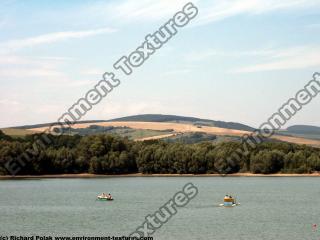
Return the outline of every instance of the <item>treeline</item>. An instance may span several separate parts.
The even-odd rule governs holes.
[[[204,142],[196,144],[168,143],[160,141],[136,142],[113,135],[67,136],[69,135],[56,136],[50,135],[53,144],[39,148],[37,154],[29,154],[27,159],[25,153],[35,152],[34,145],[37,135],[30,135],[23,138],[14,139],[0,132],[0,175],[6,175],[11,174],[5,164],[12,163],[20,164],[21,168],[16,174],[21,175],[62,174],[89,173],[104,174],[151,173],[176,173],[180,174],[187,173],[197,174],[212,173],[226,173],[247,172],[268,174],[280,172],[285,173],[308,173],[320,170],[320,149],[281,142],[266,142],[260,144],[247,155],[243,155],[239,158],[230,161],[226,161],[242,144],[238,142],[228,142],[216,143]]]

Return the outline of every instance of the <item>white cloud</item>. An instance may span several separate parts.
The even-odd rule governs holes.
[[[199,8],[199,14],[194,21],[193,26],[205,24],[222,20],[226,18],[241,14],[260,14],[277,10],[298,9],[316,6],[320,5],[318,0],[249,0],[222,0],[200,1],[196,0],[191,2]],[[86,7],[83,11],[88,13],[91,16],[107,16],[120,22],[145,21],[164,20],[171,17],[185,5],[191,1],[185,0],[164,0],[160,1],[148,0],[141,0],[137,1],[133,0],[126,0],[122,1],[118,1],[115,3],[99,3]]]
[[[20,105],[20,102],[16,101],[17,100],[5,99],[0,99],[0,105],[4,105],[6,106],[11,105],[9,106],[15,105],[13,106]]]
[[[311,67],[320,67],[320,57],[319,59],[320,51],[320,47],[314,46],[307,46],[303,47],[299,46],[300,47],[296,47],[287,49],[280,50],[282,49],[275,49],[274,54],[269,57],[264,63],[256,64],[249,66],[241,67],[234,70],[234,72],[239,73],[245,73],[267,71],[279,70],[296,69],[301,69]]]
[[[87,12],[90,16],[98,17],[96,16],[103,17],[108,16],[108,18],[115,19],[117,23],[122,22],[130,23],[133,21],[149,21],[164,20],[173,16],[177,11],[181,10],[184,5],[191,1],[185,0],[174,0],[176,1],[168,0],[155,1],[153,0],[126,0],[122,1],[117,1],[113,3],[107,2],[108,3],[100,2],[93,5],[87,6],[83,10],[83,12]],[[196,1],[192,1],[195,3]]]
[[[17,77],[21,78],[30,77],[57,77],[64,76],[64,74],[60,72],[53,69],[45,68],[23,68],[15,69],[17,68],[14,68],[10,69],[0,69],[0,76],[3,77]]]
[[[95,82],[94,81],[86,80],[80,80],[82,81],[76,80],[78,81],[72,81],[72,82],[70,81],[66,83],[63,83],[64,86],[73,87],[89,86],[88,87],[91,85],[91,86],[94,85]]]
[[[270,56],[275,54],[273,50],[269,49],[254,50],[242,51],[230,51],[211,49],[206,49],[208,50],[201,51],[197,51],[189,53],[184,56],[184,59],[191,62],[200,61],[212,58],[213,57],[230,57],[237,58],[235,57],[254,56]]]
[[[95,68],[87,68],[89,69],[84,69],[80,71],[80,74],[87,75],[100,75],[102,76],[105,71],[101,70],[103,69]]]
[[[48,66],[48,64],[52,65],[61,62],[66,61],[73,60],[72,58],[64,57],[47,57],[43,56],[39,57],[35,56],[30,57],[30,56],[9,55],[7,55],[7,54],[5,55],[0,55],[0,66],[17,65],[29,65],[27,66],[33,65],[37,65]]]
[[[83,38],[96,35],[115,32],[117,30],[110,28],[99,28],[97,29],[92,30],[76,31],[69,31],[59,32],[49,33],[33,37],[21,39],[12,40],[5,42],[0,43],[0,48],[16,50],[23,48],[36,46],[37,45],[52,43],[76,38]]]
[[[109,26],[111,24],[114,26],[125,24],[130,24],[137,22],[149,24],[152,21],[165,21],[170,18],[178,11],[182,10],[183,6],[191,1],[188,0],[163,0],[159,1],[151,0],[120,0],[118,1],[96,1],[82,4],[76,8],[66,9],[61,12],[49,12],[49,16],[60,16],[59,20],[63,19],[73,26],[96,26],[97,22],[102,23]],[[192,26],[200,25],[222,20],[226,18],[241,14],[259,14],[276,10],[297,9],[312,7],[320,4],[318,0],[235,0],[211,0],[205,1],[195,0],[191,2],[199,8],[199,14],[193,21]]]
[[[304,8],[318,6],[320,5],[320,2],[316,0],[281,0],[283,1],[275,0],[238,0],[232,1],[221,0],[217,1],[211,2],[213,4],[207,5],[199,5],[199,16],[195,20],[195,25],[201,25],[222,20],[228,17],[235,16],[241,14],[260,14],[272,11],[279,10],[299,9]]]
[[[184,5],[190,1],[184,0],[174,0],[176,1],[168,0],[157,1],[145,0],[136,1],[134,0],[128,0],[123,2],[115,7],[116,12],[119,12],[119,18],[126,18],[130,20],[135,19],[152,19],[160,19],[171,16],[177,11],[181,10]]]
[[[70,58],[56,57],[32,57],[13,55],[0,55],[0,77],[4,78],[8,77],[12,77],[25,79],[25,77],[62,77],[66,75],[57,68],[66,61]]]
[[[278,70],[293,69],[301,69],[311,67],[320,66],[320,46],[297,46],[293,47],[284,49],[274,48],[256,49],[252,50],[236,51],[229,51],[210,49],[203,51],[199,51],[190,53],[184,56],[185,60],[190,62],[203,61],[217,57],[221,58],[225,57],[234,59],[239,58],[243,60],[250,58],[256,61],[260,61],[260,63],[256,63],[249,66],[243,66],[232,70],[232,72],[237,73],[244,73],[266,71]]]

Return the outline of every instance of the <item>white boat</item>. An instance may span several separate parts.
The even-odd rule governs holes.
[[[113,199],[111,195],[102,194],[97,196],[97,200],[106,201],[112,201]]]

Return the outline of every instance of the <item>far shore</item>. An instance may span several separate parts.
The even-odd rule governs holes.
[[[62,178],[98,178],[121,177],[320,177],[320,172],[315,173],[305,174],[286,174],[282,173],[270,174],[264,174],[242,173],[237,173],[224,175],[218,174],[144,174],[140,173],[128,174],[105,174],[107,175],[99,174],[91,174],[87,173],[77,174],[66,174],[44,175],[20,175],[16,176],[8,175],[0,176],[0,180],[12,179],[39,179]]]

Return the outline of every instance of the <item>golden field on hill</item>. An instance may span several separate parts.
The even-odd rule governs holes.
[[[175,135],[176,133],[199,132],[223,136],[242,136],[245,134],[250,134],[251,132],[239,130],[230,129],[214,127],[206,126],[198,127],[194,125],[190,124],[182,123],[160,122],[100,122],[96,123],[79,123],[72,126],[74,128],[86,128],[92,125],[106,126],[121,127],[127,127],[135,129],[141,129],[162,130],[173,129],[174,133],[172,135]],[[315,140],[297,137],[275,135],[271,138],[283,141],[298,144],[304,144],[313,146],[320,147],[320,140]],[[166,134],[167,135],[155,136],[138,140],[143,140],[158,139],[170,136],[171,134]],[[40,127],[42,128],[37,128],[27,129],[35,132],[41,132],[45,131],[48,127]]]

